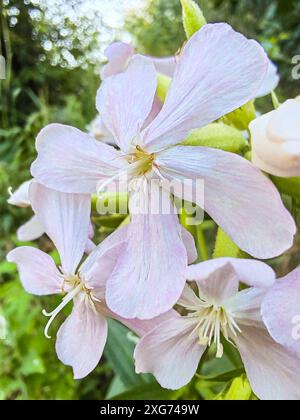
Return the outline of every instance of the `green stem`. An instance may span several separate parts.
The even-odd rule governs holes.
[[[6,53],[6,79],[3,84],[4,88],[3,97],[3,102],[4,106],[2,118],[3,127],[8,127],[8,99],[10,82],[11,78],[12,62],[12,52],[10,40],[10,36],[6,18],[5,10],[1,14],[1,23],[3,36],[5,55]]]
[[[277,96],[275,91],[274,90],[271,94],[272,98],[272,102],[273,102],[274,109],[278,109],[280,106],[281,105],[279,100]]]
[[[198,254],[199,258],[201,255],[201,260],[204,261],[208,260],[209,258],[207,249],[206,244],[205,237],[201,225],[197,225],[196,228],[197,247]]]

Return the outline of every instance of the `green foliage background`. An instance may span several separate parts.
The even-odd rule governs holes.
[[[0,311],[7,321],[8,337],[0,342],[0,399],[99,399],[119,397],[125,399],[212,399],[227,387],[234,386],[230,380],[242,372],[240,361],[233,349],[228,349],[229,356],[220,362],[210,361],[209,354],[203,373],[207,376],[197,378],[187,387],[175,393],[161,389],[149,375],[137,376],[134,372],[132,357],[134,339],[125,328],[114,322],[111,323],[109,340],[102,363],[88,378],[77,382],[73,382],[71,370],[60,363],[56,357],[53,340],[47,340],[43,334],[44,322],[42,308],[51,308],[57,303],[55,298],[35,298],[25,293],[20,285],[15,267],[5,262],[5,254],[18,244],[15,232],[20,225],[31,216],[31,211],[27,209],[18,209],[7,205],[8,187],[15,188],[30,177],[29,168],[35,156],[34,140],[40,129],[50,122],[60,122],[84,129],[96,114],[94,99],[100,81],[93,63],[86,62],[84,66],[69,69],[62,60],[56,65],[51,64],[55,52],[48,53],[41,47],[46,35],[53,34],[56,41],[60,36],[46,19],[34,21],[31,17],[32,4],[18,0],[0,1],[1,16],[0,37],[0,51],[7,59],[7,79],[0,82]],[[289,96],[295,96],[300,93],[295,81],[290,78],[292,57],[300,53],[300,2],[291,0],[213,0],[199,1],[209,21],[227,21],[247,35],[256,37],[263,43],[272,58],[279,64],[283,78],[280,91]],[[185,40],[181,19],[181,8],[179,0],[151,0],[145,14],[133,13],[128,17],[126,26],[134,37],[138,50],[145,53],[160,56],[176,53]],[[70,23],[65,21],[73,40],[71,51],[75,57],[85,56],[88,50],[95,48],[94,38],[85,46],[76,41],[76,32]],[[17,25],[11,26],[8,10],[15,6],[19,11]],[[36,245],[49,252],[53,252],[52,245],[43,237]],[[232,375],[207,380],[211,373],[221,373],[231,371]],[[103,224],[96,233],[100,236],[107,232],[108,227]],[[62,322],[63,315],[57,322],[56,327]]]

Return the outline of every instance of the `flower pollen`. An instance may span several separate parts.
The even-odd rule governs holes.
[[[155,159],[155,156],[152,152],[152,154],[145,152],[138,144],[136,147],[135,145],[135,150],[127,156],[130,164],[135,164],[136,168],[135,173],[136,171],[136,175],[141,176],[145,174],[151,170]]]

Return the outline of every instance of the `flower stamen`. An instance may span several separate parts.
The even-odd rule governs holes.
[[[200,295],[197,299],[197,304],[193,305],[184,305],[182,299],[180,302],[183,307],[190,312],[186,316],[189,318],[194,318],[198,321],[191,334],[197,334],[200,346],[210,346],[214,343],[216,346],[216,358],[222,358],[224,351],[221,341],[221,333],[227,341],[231,343],[230,336],[231,335],[237,336],[237,334],[242,332],[229,310],[225,307],[209,301],[205,296],[200,293]]]
[[[50,318],[45,328],[44,333],[46,337],[46,338],[51,339],[51,337],[48,333],[50,327],[57,316],[64,308],[69,302],[73,300],[75,296],[79,294],[82,290],[83,288],[83,284],[81,283],[70,292],[64,297],[61,303],[55,310],[50,313],[44,310],[42,311],[43,315]]]

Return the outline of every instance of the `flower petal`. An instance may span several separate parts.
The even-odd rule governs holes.
[[[91,136],[98,141],[102,141],[101,142],[111,146],[115,147],[116,145],[112,136],[110,132],[108,131],[103,122],[101,115],[97,115],[97,117],[89,124],[88,128],[90,136]]]
[[[89,195],[79,194],[67,194],[58,192],[47,188],[35,182],[30,186],[30,199],[32,207],[36,214],[45,231],[57,248],[61,258],[62,267],[65,275],[74,274],[83,256],[89,235],[91,204],[91,200]]]
[[[102,67],[101,74],[101,79],[104,80],[108,77],[121,73],[125,71],[129,63],[130,59],[132,59],[134,55],[135,51],[134,47],[132,45],[122,42],[116,42],[107,47],[104,53],[108,60],[108,63]],[[158,72],[169,77],[173,77],[175,69],[176,63],[176,57],[174,56],[159,58],[161,57],[156,57],[148,56],[148,57],[154,65],[157,71]]]
[[[204,180],[204,186],[205,210],[242,250],[259,259],[267,259],[280,255],[292,246],[296,228],[295,222],[283,204],[280,195],[270,180],[249,162],[237,155],[219,150],[203,147],[178,146],[159,154],[156,161],[161,173],[165,178],[181,185],[187,180]],[[191,197],[185,196],[184,199],[191,201],[199,199],[199,206],[203,205],[203,196],[197,198],[197,191],[188,191],[183,192]]]
[[[199,276],[200,279],[195,278],[191,278],[191,280],[195,280],[202,293],[208,298],[213,300],[218,304],[222,303],[227,299],[233,296],[238,292],[239,284],[239,279],[233,267],[228,263],[212,271],[208,276],[204,277],[201,276],[201,263],[194,266],[195,267],[194,272],[198,278]],[[213,263],[213,260],[209,261]]]
[[[294,142],[300,142],[300,122],[299,118],[300,112],[300,103],[296,100],[290,99],[292,100],[288,100],[283,104],[280,107],[276,112],[271,114],[271,119],[269,123],[268,130],[270,136],[274,138],[279,142],[281,142],[285,139]]]
[[[173,320],[175,316],[177,316],[178,315],[176,311],[172,309],[171,310],[165,313],[154,318],[148,320],[130,319],[126,319],[115,315],[114,318],[117,319],[125,325],[140,337],[142,337],[159,325],[164,322],[169,320]]]
[[[11,194],[10,198],[6,201],[10,204],[19,207],[28,207],[30,206],[29,197],[29,189],[31,181],[32,180],[29,180],[20,185],[15,192]]]
[[[274,342],[265,329],[261,328],[247,327],[243,326],[242,334],[240,334],[234,339],[242,358],[249,379],[254,393],[262,400],[300,400],[300,360],[293,357],[282,347]]]
[[[235,320],[242,330],[243,332],[243,326],[252,326],[261,327],[262,324],[261,307],[263,299],[266,294],[266,289],[253,288],[249,288],[239,292],[234,296],[226,302],[226,304]]]
[[[151,55],[150,59],[154,65],[158,73],[160,73],[171,78],[175,75],[174,74],[177,62],[176,61],[176,57],[174,56],[160,58],[158,57],[152,57]]]
[[[183,227],[181,227],[181,230],[182,240],[186,248],[188,257],[188,264],[191,264],[197,260],[198,256],[194,238],[192,234],[187,230]]]
[[[10,252],[7,256],[8,261],[17,265],[21,281],[25,290],[29,293],[40,296],[45,295],[50,295],[60,293],[62,289],[63,280],[51,257],[45,253],[33,247],[18,247]]]
[[[131,222],[128,228],[127,242],[114,271],[107,283],[106,297],[107,303],[112,311],[125,318],[150,319],[168,311],[176,302],[180,296],[186,281],[185,274],[187,263],[187,252],[183,243],[181,233],[181,228],[176,214],[153,214],[152,209],[153,202],[157,199],[156,194],[150,194],[150,189],[148,185],[143,185],[130,199],[131,210],[137,202],[149,207],[146,213],[132,214]],[[169,201],[169,209],[171,208],[169,194],[165,194],[165,201]]]
[[[131,331],[137,335],[137,336],[142,337],[155,328],[155,327],[168,320],[174,319],[174,317],[178,316],[178,313],[173,309],[163,314],[152,319],[146,320],[132,319],[128,319],[121,317],[113,312],[107,307],[103,301],[102,302],[101,313],[107,318],[111,318],[116,320],[128,327]]]
[[[32,241],[33,241],[41,237],[44,233],[44,229],[41,224],[39,220],[36,216],[33,216],[32,218],[18,229],[17,234],[18,240],[23,242]]]
[[[187,43],[176,67],[174,77],[161,113],[143,133],[143,144],[151,151],[157,151],[170,145],[178,143],[184,139],[190,130],[202,127],[212,122],[243,105],[255,97],[267,72],[268,60],[263,48],[255,41],[246,39],[243,35],[236,32],[227,24],[208,24],[193,36]]]
[[[269,65],[268,68],[267,73],[257,94],[256,95],[257,98],[263,97],[270,94],[270,93],[276,89],[280,81],[280,77],[278,73],[278,70],[275,64],[271,61],[269,61]]]
[[[97,189],[97,183],[108,178],[117,173],[117,169],[124,166],[124,160],[114,148],[103,143],[97,141],[87,134],[80,131],[72,127],[58,124],[51,124],[44,128],[37,137],[36,146],[38,153],[38,157],[31,167],[32,174],[36,180],[47,187],[68,193],[94,193]]]
[[[300,327],[300,268],[298,268],[285,277],[277,282],[272,289],[269,290],[262,304],[262,313],[263,319],[271,335],[275,341],[287,348],[300,359]]]
[[[73,311],[61,327],[57,335],[56,349],[58,357],[63,364],[73,367],[74,379],[81,379],[87,376],[90,372],[94,370],[101,358],[107,339],[107,321],[101,314],[93,311],[92,308],[85,304],[84,300],[84,296],[75,299]]]
[[[115,42],[105,49],[105,53],[104,53],[108,60],[109,60],[107,65],[103,66],[100,74],[102,81],[109,77],[123,72],[125,71],[130,59],[134,56],[134,47],[128,44],[121,42]]]
[[[166,321],[155,328],[142,338],[136,347],[134,355],[136,368],[136,373],[152,373],[163,388],[178,389],[188,384],[196,372],[200,360],[206,348],[199,345],[197,334],[192,334],[195,327],[195,320],[182,317]]]
[[[261,116],[251,122],[250,126],[252,146],[253,146],[252,155],[252,160],[255,165],[267,173],[281,177],[292,177],[299,176],[300,172],[300,125],[299,121],[300,117],[300,104],[295,100],[288,100],[276,110]]]
[[[130,152],[134,141],[142,128],[152,108],[154,98],[157,86],[157,76],[153,65],[150,60],[140,56],[135,56],[130,62],[126,71],[123,73],[110,77],[103,82],[98,92],[96,101],[98,110],[102,117],[105,125],[113,135],[116,143],[124,153]]]
[[[206,261],[199,264],[189,266],[187,269],[187,279],[198,281],[206,281],[209,276],[217,269],[230,265],[235,271],[240,282],[248,285],[254,287],[267,288],[273,285],[275,281],[275,273],[271,267],[262,262],[248,259],[226,258],[218,258],[212,260]]]
[[[107,280],[111,275],[115,267],[119,257],[126,243],[128,226],[116,230],[98,245],[85,261],[80,268],[80,273],[86,285],[93,289],[93,293],[100,299],[103,299],[105,295],[105,288]]]
[[[97,247],[95,243],[90,239],[88,239],[88,240],[85,247],[85,253],[88,255],[92,253],[96,248]]]

